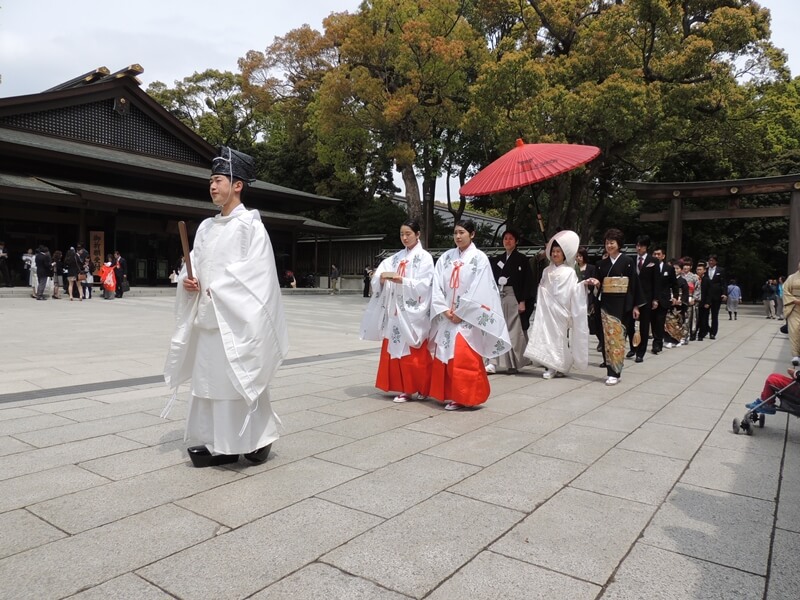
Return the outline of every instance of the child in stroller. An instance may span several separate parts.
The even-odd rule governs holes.
[[[733,425],[734,433],[738,433],[740,428],[748,435],[752,434],[751,423],[758,422],[760,427],[764,426],[764,415],[772,415],[779,411],[786,412],[800,417],[800,357],[793,357],[792,362],[793,368],[787,369],[788,377],[775,372],[767,377],[760,397],[746,405],[747,410],[741,422],[734,418]]]

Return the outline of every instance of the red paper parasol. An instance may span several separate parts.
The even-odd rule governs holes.
[[[511,150],[484,168],[468,181],[460,190],[460,194],[466,196],[481,196],[499,193],[527,186],[556,176],[589,162],[600,154],[600,149],[593,146],[553,143],[527,144],[521,139],[517,139],[515,148]]]
[[[525,144],[522,139],[517,139],[514,148],[484,168],[459,189],[462,196],[484,196],[517,189],[549,179],[571,170],[592,160],[600,154],[600,149],[593,146],[555,143]],[[537,213],[537,219],[542,234],[546,241],[544,225],[535,192],[533,197]]]

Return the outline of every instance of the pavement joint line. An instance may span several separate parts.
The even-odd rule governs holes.
[[[163,383],[163,375],[154,375],[141,377],[69,386],[31,390],[0,395],[0,404],[12,402],[35,400],[63,396],[81,394],[106,390],[142,386]],[[295,366],[331,360],[337,360],[373,354],[377,353],[377,349],[371,348],[367,349],[347,351],[293,358],[283,361],[282,366]]]

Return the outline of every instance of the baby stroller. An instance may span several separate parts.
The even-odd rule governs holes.
[[[765,423],[765,413],[758,410],[771,402],[776,412],[786,412],[800,418],[800,357],[793,357],[792,364],[795,368],[793,380],[781,389],[774,389],[774,393],[764,400],[758,400],[748,405],[748,409],[741,420],[734,418],[732,424],[733,432],[737,435],[741,429],[747,435],[752,435],[754,423],[758,423],[759,428],[763,428]]]

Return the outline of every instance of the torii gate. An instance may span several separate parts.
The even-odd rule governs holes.
[[[717,181],[648,183],[635,181],[626,182],[625,186],[634,191],[639,199],[670,200],[669,210],[658,213],[642,213],[639,220],[645,222],[668,221],[668,233],[667,248],[668,256],[680,256],[682,244],[682,222],[688,220],[760,218],[767,217],[789,217],[789,244],[787,273],[795,272],[800,261],[800,174],[735,180]],[[790,193],[790,203],[786,205],[745,209],[738,208],[737,198],[742,196],[768,193]],[[683,211],[683,199],[713,198],[728,198],[731,202],[729,208],[724,210],[694,211]]]

